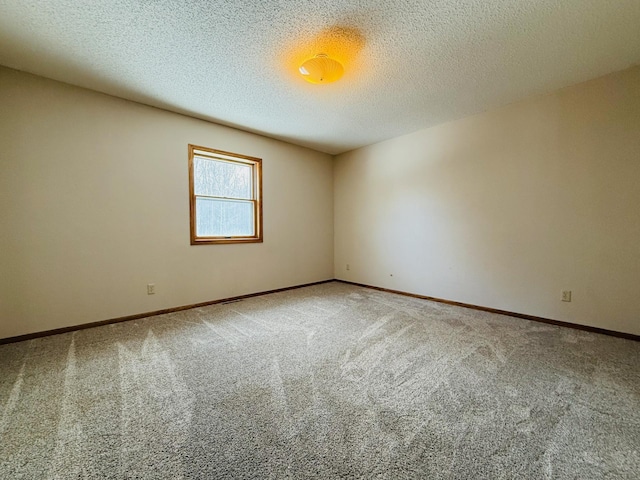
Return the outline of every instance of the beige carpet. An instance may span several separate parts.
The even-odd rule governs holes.
[[[640,343],[395,295],[334,282],[241,301],[65,334],[0,347],[0,479],[68,479],[365,478],[501,479],[638,479],[640,470]]]

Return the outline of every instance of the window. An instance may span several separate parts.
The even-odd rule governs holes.
[[[262,200],[261,159],[197,146],[189,145],[190,216],[191,245],[223,243],[247,243],[262,242]]]

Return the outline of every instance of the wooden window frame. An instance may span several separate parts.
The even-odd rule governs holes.
[[[188,145],[189,175],[190,233],[191,245],[229,244],[248,243],[263,243],[262,187],[262,159],[190,144]],[[194,183],[194,158],[195,157],[207,157],[218,160],[252,166],[253,182],[253,191],[254,221],[254,236],[223,237],[222,236],[210,237],[197,236],[196,227],[196,199]]]

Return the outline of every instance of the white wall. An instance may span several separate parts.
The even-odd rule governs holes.
[[[640,335],[640,66],[544,96],[349,152],[337,157],[334,165],[335,251],[335,276],[340,279]],[[560,302],[561,290],[573,290],[572,303]]]
[[[333,278],[333,255],[332,156],[248,133],[133,103],[0,67],[0,338],[7,337]],[[264,222],[264,244],[190,246],[189,223],[187,143],[263,158]],[[146,295],[146,283],[156,283],[156,295]]]

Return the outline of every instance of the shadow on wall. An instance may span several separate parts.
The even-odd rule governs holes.
[[[540,142],[536,150],[533,140],[553,135],[553,127],[537,125],[538,136],[531,138],[526,127],[533,127],[531,120],[512,114],[497,119],[487,126],[473,118],[431,129],[402,139],[376,145],[375,161],[360,162],[358,174],[368,187],[362,202],[373,196],[385,199],[376,205],[376,218],[360,228],[372,233],[369,240],[372,256],[387,263],[379,273],[387,288],[415,291],[415,284],[423,285],[427,294],[449,298],[452,291],[469,293],[468,285],[476,285],[475,291],[482,290],[484,294],[478,297],[461,295],[456,300],[472,303],[490,303],[497,308],[519,308],[504,302],[519,285],[522,276],[530,276],[532,284],[552,273],[544,259],[549,248],[558,248],[547,243],[549,229],[562,231],[563,225],[554,222],[555,216],[546,216],[537,194],[541,188],[552,189],[545,194],[550,197],[554,191],[545,181],[545,164],[539,165],[531,160],[537,155],[544,156],[547,142]],[[526,154],[514,158],[504,135],[504,131],[511,131],[510,142],[519,145]],[[388,273],[399,270],[405,273],[391,278]],[[389,158],[398,157],[399,146],[402,152],[397,162],[388,162]],[[360,213],[369,208],[363,204]],[[437,281],[432,273],[437,271]]]

